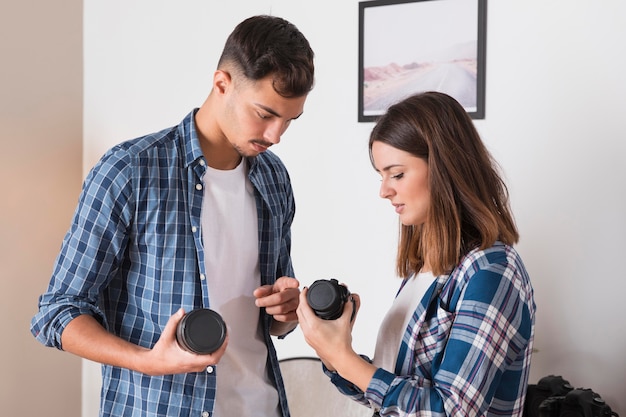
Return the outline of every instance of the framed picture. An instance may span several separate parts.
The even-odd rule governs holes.
[[[375,0],[359,2],[359,51],[358,122],[373,122],[392,104],[410,95],[424,91],[439,91],[450,95],[460,102],[473,119],[483,119],[485,114],[485,60],[486,28],[486,0]]]

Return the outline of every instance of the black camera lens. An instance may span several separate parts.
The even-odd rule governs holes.
[[[226,335],[226,326],[221,316],[216,312],[210,309],[202,308],[195,309],[185,315],[178,325],[176,335],[177,341],[182,348],[188,351],[199,354],[208,354],[217,350],[224,342]]]
[[[336,279],[325,280],[316,280],[309,288],[306,296],[308,304],[314,311],[317,316],[326,320],[334,320],[338,318],[342,315],[345,302],[348,300],[350,294],[346,287],[339,284]]]

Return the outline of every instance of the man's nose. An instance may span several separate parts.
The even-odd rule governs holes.
[[[275,145],[279,143],[282,135],[286,129],[281,121],[277,120],[269,126],[268,126],[265,132],[264,138],[269,142]]]

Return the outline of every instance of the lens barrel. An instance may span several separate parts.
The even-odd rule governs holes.
[[[209,354],[217,350],[224,342],[226,335],[226,325],[221,316],[216,312],[210,309],[204,308],[199,308],[191,311],[185,315],[178,325],[176,335],[177,341],[182,348],[188,351],[199,354]]]
[[[338,318],[342,315],[345,302],[347,301],[350,293],[345,286],[339,284],[336,279],[325,280],[324,279],[314,281],[309,288],[307,294],[307,301],[309,305],[314,311],[317,316],[326,320],[334,320]]]

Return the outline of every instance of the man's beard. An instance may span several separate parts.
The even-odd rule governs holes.
[[[245,157],[252,157],[257,155],[260,153],[264,152],[272,146],[273,144],[269,142],[259,139],[254,139],[247,142],[250,144],[256,144],[264,148],[262,151],[246,152],[239,146],[233,143],[233,147],[240,156]]]

